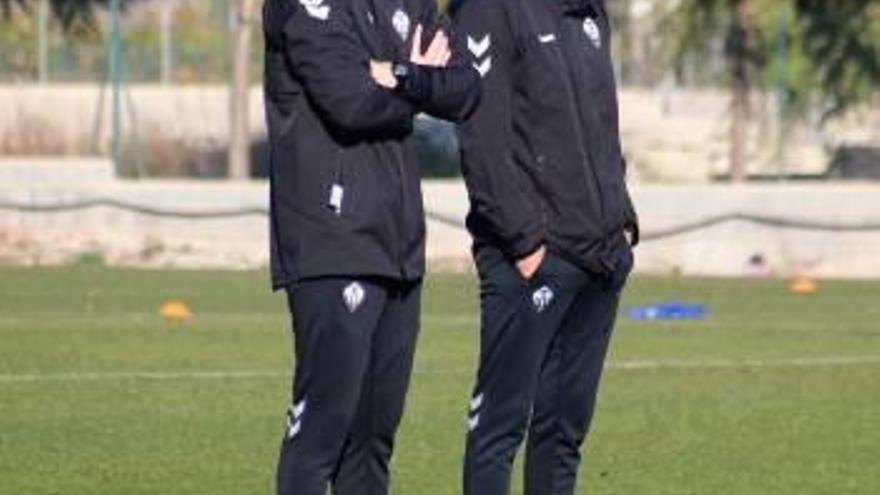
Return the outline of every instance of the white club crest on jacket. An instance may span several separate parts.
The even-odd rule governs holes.
[[[401,39],[405,41],[408,39],[411,25],[410,17],[402,9],[398,8],[394,13],[392,17],[392,24],[395,30]]]
[[[584,19],[583,25],[583,29],[585,33],[597,49],[602,46],[601,32],[600,28],[596,22],[593,18],[588,17]]]
[[[328,19],[330,12],[330,8],[328,5],[324,5],[325,0],[299,0],[299,2],[305,9],[308,15],[314,18],[324,21]]]
[[[492,58],[489,52],[491,48],[491,35],[487,34],[479,38],[470,36],[467,37],[467,46],[474,58],[473,66],[479,73],[484,78],[492,68]]]
[[[349,313],[354,313],[362,303],[365,297],[365,291],[359,282],[351,282],[343,291],[343,301]]]

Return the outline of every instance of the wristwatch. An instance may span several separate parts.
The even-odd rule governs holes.
[[[395,78],[397,82],[395,89],[400,92],[405,92],[408,87],[408,82],[412,74],[412,69],[409,63],[401,62],[394,62],[392,65],[392,74]]]

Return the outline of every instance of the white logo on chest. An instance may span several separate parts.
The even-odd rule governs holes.
[[[601,32],[600,28],[594,19],[588,17],[584,19],[583,25],[583,29],[585,33],[596,48],[601,48],[602,44]]]
[[[536,311],[539,313],[543,312],[551,303],[554,297],[554,292],[549,287],[545,285],[535,291],[532,295],[532,303]]]
[[[330,12],[330,7],[324,4],[324,0],[299,0],[299,2],[305,9],[308,15],[314,18],[324,21],[328,19]]]
[[[344,288],[342,295],[344,303],[349,313],[354,313],[362,303],[365,297],[365,291],[359,282],[353,282]]]
[[[392,16],[392,24],[395,30],[401,39],[405,41],[408,38],[410,29],[411,22],[409,16],[403,10],[398,8]]]

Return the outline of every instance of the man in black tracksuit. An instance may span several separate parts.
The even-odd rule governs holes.
[[[329,484],[336,495],[385,495],[388,487],[388,464],[407,389],[419,321],[419,298],[424,267],[424,224],[419,177],[412,132],[415,114],[422,112],[455,121],[463,119],[476,106],[479,96],[478,73],[468,64],[447,64],[454,52],[432,0],[267,0],[263,9],[266,44],[265,94],[269,132],[271,177],[271,252],[273,288],[286,290],[295,325],[296,372],[277,474],[279,495],[324,495]]]
[[[615,82],[609,50],[609,23],[603,0],[461,0],[450,10],[459,36],[466,38],[471,63],[482,75],[482,98],[480,106],[461,128],[463,167],[471,201],[468,226],[474,238],[474,254],[481,281],[481,347],[479,373],[469,408],[469,425],[464,472],[464,495],[506,495],[509,491],[511,463],[527,431],[525,495],[572,495],[580,459],[579,450],[589,426],[620,293],[632,265],[632,246],[638,241],[637,219],[624,182],[625,165],[620,146]]]

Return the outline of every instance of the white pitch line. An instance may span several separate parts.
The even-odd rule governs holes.
[[[290,371],[251,369],[253,370],[173,371],[90,372],[31,373],[27,374],[4,373],[0,375],[0,383],[72,382],[138,380],[147,381],[191,380],[226,380],[275,378],[290,377]],[[701,359],[687,360],[669,359],[609,361],[606,365],[606,369],[619,370],[705,369],[747,369],[801,367],[830,367],[880,364],[880,356],[853,356],[849,357],[816,357],[769,359]],[[416,375],[451,375],[472,373],[473,370],[466,368],[415,369]]]
[[[102,314],[98,315],[78,314],[45,314],[30,316],[0,316],[0,325],[30,325],[51,322],[78,323],[82,322],[93,323],[112,323],[125,322],[154,323],[163,320],[158,314],[143,312],[135,313]],[[258,322],[258,323],[279,321],[286,325],[289,320],[289,316],[282,313],[261,313],[227,312],[219,313],[197,314],[194,320],[196,322],[202,321],[209,322],[221,321],[225,322],[238,321]],[[463,315],[425,314],[421,318],[422,323],[427,325],[440,324],[479,324],[479,316]]]
[[[0,374],[0,383],[43,382],[74,382],[128,380],[162,381],[167,380],[213,380],[259,378],[271,378],[287,376],[289,372],[273,370],[248,370],[226,371],[216,370],[218,371],[181,371],[171,372],[153,371],[109,372],[72,372],[17,374]]]
[[[732,359],[709,359],[679,360],[675,359],[612,361],[607,362],[606,368],[626,370],[661,369],[730,369],[753,368],[804,367],[829,367],[855,365],[880,364],[880,356],[853,356],[849,357],[808,357],[796,358],[762,359],[749,358],[740,360]]]
[[[65,324],[78,323],[104,324],[111,323],[130,322],[145,325],[154,325],[162,320],[157,314],[140,312],[129,313],[92,315],[84,314],[43,314],[36,316],[0,316],[0,331],[60,331],[51,325],[47,328],[34,327],[35,324],[57,323],[61,321]],[[660,321],[655,322],[630,320],[620,317],[620,326],[626,326],[626,331],[642,333],[680,331],[741,329],[743,323],[734,320]],[[194,323],[201,323],[200,327],[220,321],[224,323],[239,322],[270,324],[270,326],[250,325],[247,332],[260,331],[274,332],[289,329],[289,317],[281,313],[268,313],[229,312],[221,313],[197,314]],[[837,334],[878,334],[874,327],[854,327],[835,328],[832,324],[808,322],[794,324],[777,323],[767,330],[782,332],[813,331],[818,332],[833,331]],[[423,330],[430,330],[430,327],[472,327],[467,330],[476,330],[481,322],[479,316],[470,314],[454,315],[435,313],[423,314],[421,318]],[[868,313],[880,313],[879,309]]]

